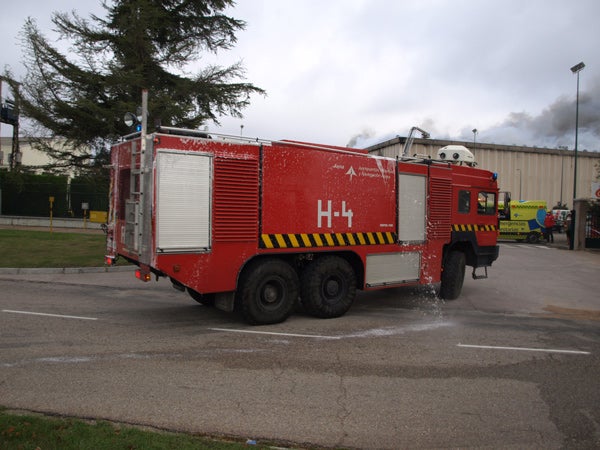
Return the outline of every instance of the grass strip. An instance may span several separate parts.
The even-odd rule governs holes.
[[[8,268],[77,267],[96,267],[104,265],[104,259],[106,243],[104,234],[94,233],[76,233],[6,229],[0,229],[0,267]]]
[[[33,415],[19,415],[0,410],[0,449],[5,450],[30,449],[55,450],[85,450],[89,449],[102,450],[126,449],[163,450],[167,449],[188,450],[206,449],[225,450],[236,450],[250,447],[254,449],[267,449],[273,447],[258,445],[249,446],[244,443],[222,441],[210,438],[181,433],[161,432],[150,431],[129,426],[116,425],[106,421],[90,422],[68,418],[61,418]]]

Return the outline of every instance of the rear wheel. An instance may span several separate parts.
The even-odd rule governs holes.
[[[251,324],[270,324],[284,321],[291,313],[299,293],[299,282],[297,274],[293,267],[285,261],[278,259],[267,259],[254,261],[244,270],[238,291],[239,303],[243,317]]]
[[[451,251],[448,255],[445,262],[441,278],[440,298],[451,300],[458,298],[462,289],[464,280],[466,260],[464,253],[459,251]]]
[[[343,258],[336,256],[324,256],[313,261],[306,267],[302,275],[302,288],[301,297],[304,307],[309,314],[322,318],[332,318],[341,316],[349,310],[356,296],[356,276],[350,264]]]
[[[531,232],[527,237],[527,242],[533,244],[538,243],[540,239],[540,237],[539,233],[533,232]]]

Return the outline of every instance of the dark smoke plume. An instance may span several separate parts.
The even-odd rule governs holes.
[[[536,116],[523,112],[513,112],[499,125],[491,128],[479,130],[477,140],[481,142],[511,145],[522,145],[553,148],[566,147],[570,149],[574,148],[575,135],[576,99],[574,95],[560,97]],[[579,115],[578,148],[593,151],[600,151],[600,83],[595,82],[590,89],[580,91],[579,102]],[[472,130],[466,129],[461,132],[461,138],[468,141],[473,139]]]
[[[476,137],[477,142],[505,145],[528,146],[532,147],[563,148],[573,149],[575,142],[575,130],[576,98],[574,94],[567,96],[561,96],[536,116],[530,114],[526,112],[513,112],[501,123],[490,128],[479,128]],[[590,83],[591,87],[581,90],[579,98],[579,109],[578,150],[600,151],[600,78],[594,82]],[[365,130],[352,137],[346,146],[364,148],[393,138],[397,136],[406,136],[411,126],[406,126],[399,131],[376,136],[371,130]],[[422,127],[431,133],[432,138],[472,142],[474,138],[473,131],[474,126],[467,126],[456,136],[441,134],[431,119],[426,119]]]

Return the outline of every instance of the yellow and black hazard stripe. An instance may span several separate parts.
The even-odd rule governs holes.
[[[465,224],[452,224],[452,231],[458,232],[473,231],[496,231],[498,226],[494,225],[485,225]]]
[[[287,248],[299,248],[330,247],[364,245],[379,245],[396,243],[397,240],[396,233],[388,232],[366,232],[362,233],[317,233],[295,234],[262,234],[260,240],[260,247],[268,249]]]

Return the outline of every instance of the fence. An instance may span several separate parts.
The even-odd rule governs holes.
[[[594,205],[586,212],[585,223],[585,248],[591,248],[600,249],[600,201]]]
[[[37,175],[24,173],[6,172],[0,172],[0,215],[45,217],[49,216],[51,204],[53,217],[83,217],[83,209],[101,211],[108,211],[108,179],[104,177],[77,177],[70,180],[67,176],[53,175]]]

